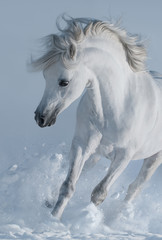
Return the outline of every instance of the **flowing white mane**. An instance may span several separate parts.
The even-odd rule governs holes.
[[[32,65],[33,69],[38,70],[43,70],[49,66],[57,61],[61,57],[62,60],[66,68],[67,63],[71,60],[73,53],[77,48],[77,45],[81,43],[86,38],[96,36],[103,36],[106,38],[114,36],[114,41],[121,43],[125,53],[126,59],[128,63],[132,70],[136,72],[141,71],[145,71],[146,50],[143,43],[140,41],[139,36],[135,36],[128,34],[125,30],[120,28],[118,24],[114,24],[107,22],[94,19],[84,18],[71,18],[68,20],[63,17],[63,19],[67,25],[65,29],[61,29],[57,21],[57,26],[60,33],[58,34],[52,34],[44,38],[44,42],[46,49],[45,54],[41,57],[35,60],[32,60]]]

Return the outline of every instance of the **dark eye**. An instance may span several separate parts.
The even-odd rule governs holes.
[[[63,79],[59,81],[59,86],[64,87],[68,86],[69,82],[68,80]]]

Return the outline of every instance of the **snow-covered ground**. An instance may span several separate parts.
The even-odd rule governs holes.
[[[66,174],[68,165],[67,154],[69,147],[67,144],[63,143],[54,149],[49,147],[45,143],[37,147],[25,147],[22,155],[7,168],[2,171],[0,175],[0,200],[1,204],[0,209],[0,239],[51,239],[55,240],[62,239],[108,239],[112,240],[123,239],[162,239],[162,209],[161,204],[162,200],[161,179],[161,168],[146,187],[141,196],[131,205],[126,208],[122,205],[122,200],[125,194],[128,183],[135,177],[141,164],[137,162],[132,163],[112,188],[107,199],[100,207],[96,208],[90,201],[90,194],[94,187],[105,173],[108,167],[108,161],[103,159],[94,168],[85,167],[77,186],[76,192],[65,211],[61,222],[54,219],[50,213],[52,209],[46,207],[47,200],[52,206],[57,198],[60,185]]]
[[[66,174],[68,166],[67,155],[73,134],[75,121],[76,102],[58,118],[56,125],[50,128],[42,129],[38,127],[34,121],[34,111],[40,100],[44,89],[44,82],[41,73],[32,74],[27,72],[26,62],[34,48],[35,39],[57,31],[55,27],[56,17],[61,13],[66,12],[75,17],[91,17],[103,19],[107,17],[123,17],[123,24],[130,33],[142,33],[143,37],[149,39],[149,69],[158,71],[162,73],[161,53],[162,32],[160,28],[162,20],[161,8],[162,4],[161,0],[139,0],[135,1],[125,0],[93,0],[93,9],[91,5],[92,1],[61,0],[57,1],[51,0],[23,0],[0,0],[0,64],[1,68],[0,77],[0,154],[0,239],[14,239],[37,240],[49,239],[53,240],[72,239],[84,240],[89,239],[125,240],[129,239],[150,240],[162,239],[162,191],[161,187],[162,167],[160,167],[147,185],[142,193],[133,204],[126,207],[122,204],[128,185],[137,176],[142,160],[131,163],[112,188],[106,200],[101,206],[96,208],[90,201],[90,196],[94,187],[105,174],[109,165],[109,160],[103,159],[92,168],[86,166],[77,185],[75,193],[64,213],[61,222],[54,219],[51,215],[51,208],[47,208],[47,200],[52,206],[57,198],[59,188]]]

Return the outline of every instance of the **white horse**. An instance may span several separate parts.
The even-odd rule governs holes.
[[[50,126],[55,123],[57,116],[73,102],[82,95],[77,111],[77,119],[75,132],[69,156],[70,164],[69,170],[66,178],[61,187],[58,199],[52,213],[56,217],[60,218],[69,200],[73,195],[77,181],[87,160],[93,157],[96,162],[102,155],[112,161],[106,175],[98,185],[94,189],[91,196],[91,201],[96,205],[103,202],[111,186],[127,166],[131,160],[144,159],[143,165],[135,181],[129,187],[125,198],[125,202],[132,201],[139,192],[144,184],[153,174],[162,162],[162,76],[158,73],[146,71],[144,61],[146,58],[146,53],[144,45],[140,42],[137,36],[128,35],[127,32],[116,25],[110,23],[92,19],[81,18],[74,19],[70,18],[69,20],[65,19],[66,23],[65,29],[59,29],[60,33],[48,36],[45,40],[46,46],[46,51],[44,55],[38,59],[32,61],[32,66],[37,70],[42,70],[46,81],[46,88],[42,99],[35,113],[35,119],[40,127]]]

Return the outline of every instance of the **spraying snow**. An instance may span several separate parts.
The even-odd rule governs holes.
[[[162,196],[162,192],[160,188],[160,174],[162,169],[160,168],[145,189],[140,197],[130,206],[124,207],[122,203],[127,185],[136,175],[142,162],[132,162],[128,168],[112,188],[110,194],[102,205],[96,208],[90,201],[90,192],[98,181],[108,169],[108,160],[103,159],[92,168],[86,166],[77,185],[77,189],[71,201],[65,211],[61,222],[53,218],[51,214],[51,208],[47,208],[47,201],[52,207],[57,199],[60,186],[66,175],[68,165],[67,154],[69,150],[69,146],[64,143],[53,149],[44,144],[34,148],[24,148],[24,152],[11,166],[4,168],[0,175],[0,199],[1,203],[0,210],[0,239],[57,239],[108,239],[112,240],[121,239],[162,239],[162,211],[161,206]]]

